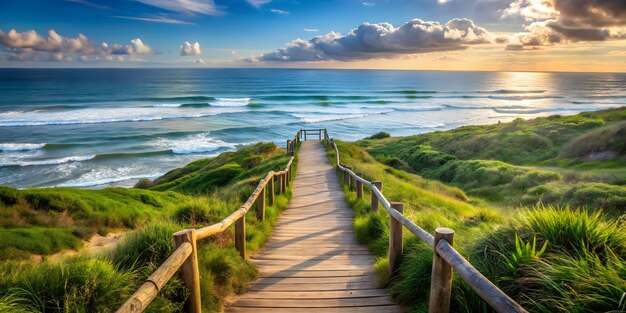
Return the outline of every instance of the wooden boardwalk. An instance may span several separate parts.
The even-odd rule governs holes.
[[[320,141],[304,141],[300,149],[298,167],[291,202],[279,218],[272,236],[262,251],[250,258],[258,267],[261,277],[251,284],[248,292],[237,297],[225,312],[270,312],[274,313],[287,312],[295,313],[302,312],[402,312],[400,308],[391,302],[387,290],[377,288],[376,277],[373,267],[374,260],[365,247],[358,244],[353,233],[353,215],[345,200],[335,171],[327,159],[325,150]]]

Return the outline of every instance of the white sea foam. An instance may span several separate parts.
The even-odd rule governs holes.
[[[115,169],[107,168],[93,169],[76,179],[70,180],[56,186],[65,187],[89,187],[98,186],[115,183],[143,178],[148,178],[152,179],[163,175],[163,173],[144,173],[140,174],[132,173],[138,170],[128,167],[124,167]]]
[[[152,106],[155,107],[161,107],[170,108],[181,107],[182,104],[156,104]]]
[[[317,123],[329,121],[333,121],[350,119],[366,117],[369,114],[364,113],[360,114],[331,114],[327,115],[313,114],[290,114],[293,116],[300,119],[303,123]]]
[[[240,107],[247,106],[250,102],[251,98],[216,98],[215,102],[210,103],[211,106],[226,107]]]
[[[46,144],[47,143],[2,143],[4,144],[0,144],[0,151],[22,151],[35,150],[43,148]]]
[[[0,113],[0,126],[29,126],[52,125],[81,124],[120,122],[153,121],[157,120],[183,118],[195,118],[221,114],[226,113],[239,112],[241,108],[210,108],[196,109],[192,111],[182,111],[177,108],[134,107],[126,107],[122,108],[98,108],[75,110],[70,114],[67,112],[25,112],[16,115],[3,113]]]
[[[237,146],[236,144],[228,143],[210,136],[208,133],[192,135],[179,139],[158,138],[151,143],[156,147],[162,149],[170,150],[174,153],[179,154],[189,154],[211,152],[224,148],[231,149]]]
[[[61,158],[50,159],[36,160],[21,160],[11,161],[4,163],[0,164],[0,166],[22,166],[20,167],[29,166],[50,165],[54,165],[72,162],[80,162],[90,160],[96,157],[95,155],[89,155],[85,156],[72,156]]]

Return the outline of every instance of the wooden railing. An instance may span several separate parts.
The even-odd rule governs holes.
[[[363,198],[363,185],[368,186],[371,191],[371,210],[377,211],[380,203],[390,215],[389,243],[388,254],[388,270],[391,278],[397,272],[399,265],[399,260],[402,253],[402,226],[406,227],[409,231],[427,244],[434,251],[433,258],[429,304],[429,313],[443,313],[449,311],[452,286],[452,274],[453,270],[485,301],[498,312],[506,313],[513,312],[521,313],[527,311],[486,278],[461,255],[453,246],[454,231],[448,228],[437,228],[433,236],[415,224],[403,215],[403,203],[389,202],[382,193],[383,183],[379,181],[369,181],[363,178],[363,174],[356,174],[351,167],[341,164],[338,148],[333,139],[329,139],[330,145],[335,150],[337,170],[339,170],[341,183],[348,185],[350,189],[356,189],[357,198]],[[325,138],[328,138],[327,131]]]
[[[240,208],[218,223],[198,229],[185,229],[173,234],[175,250],[157,270],[151,274],[133,295],[117,310],[118,313],[133,312],[142,312],[148,306],[158,293],[180,268],[183,282],[190,291],[189,300],[189,312],[197,313],[201,312],[200,277],[198,268],[197,251],[197,241],[225,231],[230,225],[235,224],[235,246],[242,258],[246,259],[246,249],[245,240],[246,236],[245,223],[246,214],[255,204],[257,217],[262,222],[265,218],[265,204],[274,205],[274,199],[275,193],[282,194],[287,190],[292,179],[292,166],[297,143],[301,141],[302,133],[306,139],[307,130],[300,130],[287,146],[287,150],[292,156],[283,171],[270,171],[258,184],[254,191]],[[315,130],[319,132],[322,139],[321,130]]]

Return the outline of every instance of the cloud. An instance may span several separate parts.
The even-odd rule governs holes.
[[[121,55],[129,55],[148,54],[152,51],[151,47],[145,44],[138,38],[137,38],[130,41],[130,44],[121,46],[122,45],[113,45],[111,52],[112,54]]]
[[[256,8],[259,8],[264,5],[271,2],[271,0],[246,0],[249,4]]]
[[[217,6],[213,0],[136,0],[147,5],[148,5],[178,13],[193,14],[216,15],[220,15],[224,13],[220,10]]]
[[[373,2],[363,2],[361,3],[365,6],[375,6],[375,3]]]
[[[14,29],[5,32],[0,28],[0,45],[5,47],[5,50],[13,55],[8,58],[11,60],[20,60],[41,59],[57,61],[64,60],[64,54],[74,54],[79,56],[96,55],[104,56],[111,55],[134,55],[147,54],[151,53],[152,49],[138,38],[131,40],[129,44],[125,45],[116,44],[110,45],[105,42],[97,45],[84,35],[80,34],[74,38],[60,36],[55,30],[49,30],[46,36],[42,36],[33,30],[22,32],[18,32]]]
[[[290,12],[278,9],[272,8],[270,11],[274,13],[287,15],[291,13]]]
[[[60,36],[56,31],[50,30],[47,37],[43,37],[33,30],[24,32],[17,32],[14,28],[5,33],[0,28],[0,44],[6,47],[13,48],[19,50],[29,50],[47,52],[67,52],[87,54],[95,52],[95,50],[86,36],[80,34],[75,38],[68,38]]]
[[[110,7],[94,3],[84,0],[66,0],[66,1],[80,4],[88,6],[102,10],[106,10],[111,8]]]
[[[519,16],[524,18],[529,24],[525,26],[525,32],[518,33],[511,36],[511,45],[532,46],[552,45],[553,44],[586,41],[602,41],[626,38],[626,1],[622,0],[514,0],[503,13],[503,18],[511,16]]]
[[[317,32],[320,30],[316,28],[304,28],[304,31],[307,32]]]
[[[184,42],[182,46],[181,47],[181,56],[191,56],[198,55],[202,54],[199,42],[196,42],[192,44],[188,42]]]
[[[356,28],[351,30],[345,35],[335,32],[315,37],[309,40],[297,39],[290,42],[285,47],[248,61],[280,62],[303,61],[320,61],[333,60],[346,61],[379,58],[439,51],[449,51],[465,49],[469,45],[489,43],[493,41],[494,36],[483,28],[477,26],[469,19],[453,19],[444,24],[436,22],[414,19],[398,27],[385,23],[373,24],[365,23]]]
[[[140,17],[118,16],[112,16],[115,18],[144,21],[171,24],[177,24],[196,25],[193,23],[187,22],[179,20],[168,18],[164,16],[148,17]]]

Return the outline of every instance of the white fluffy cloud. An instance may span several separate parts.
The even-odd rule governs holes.
[[[335,32],[315,37],[309,40],[297,39],[287,44],[285,48],[261,55],[254,60],[270,62],[311,61],[338,60],[343,61],[389,57],[396,55],[414,54],[438,51],[448,51],[464,49],[469,45],[487,43],[494,40],[494,36],[483,28],[476,26],[470,19],[453,19],[444,24],[436,22],[414,19],[398,27],[385,23],[374,24],[366,23],[362,24],[357,28],[351,30],[345,35]]]
[[[76,38],[64,37],[53,30],[48,31],[47,36],[43,36],[32,30],[23,32],[19,32],[14,29],[5,32],[0,29],[0,45],[4,46],[6,51],[10,52],[9,60],[29,60],[46,59],[52,61],[59,61],[72,59],[64,57],[65,54],[75,54],[77,60],[82,56],[94,55],[98,56],[119,55],[138,55],[151,53],[152,49],[138,38],[131,40],[129,44],[124,45],[116,44],[111,45],[104,43],[97,45],[84,35],[80,34]]]
[[[196,42],[192,44],[188,42],[184,42],[182,46],[181,47],[181,56],[191,56],[198,55],[202,54],[199,42]]]

